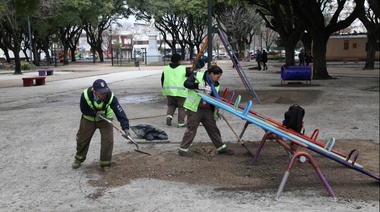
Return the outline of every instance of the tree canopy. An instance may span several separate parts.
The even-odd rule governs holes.
[[[44,51],[49,57],[49,49],[52,43],[60,43],[66,53],[71,50],[72,60],[75,61],[74,53],[79,37],[84,31],[94,55],[96,51],[103,62],[103,54],[104,32],[109,28],[111,23],[119,19],[127,17],[133,13],[138,20],[144,20],[148,23],[153,15],[155,19],[155,26],[173,53],[177,51],[176,46],[180,45],[183,56],[185,49],[191,49],[190,54],[192,59],[194,49],[200,50],[201,45],[207,33],[207,3],[203,0],[175,0],[171,1],[159,0],[50,0],[43,1],[36,0],[2,0],[0,7],[0,47],[7,54],[8,48],[15,53],[15,74],[21,74],[19,51],[33,50],[34,58],[34,63],[38,65],[38,56],[40,51]],[[243,51],[252,41],[252,36],[264,32],[262,25],[278,33],[286,51],[286,65],[294,65],[294,48],[301,39],[306,50],[313,49],[313,78],[325,79],[329,77],[326,66],[326,47],[327,41],[332,34],[349,26],[355,19],[359,18],[367,28],[369,41],[376,42],[379,31],[379,2],[375,0],[367,0],[369,5],[365,7],[365,0],[313,0],[309,1],[299,0],[231,0],[227,1],[219,0],[214,0],[212,16],[215,24],[219,24],[226,33],[235,51]],[[372,53],[370,48],[366,67],[371,69]],[[63,63],[68,64],[66,54]],[[31,32],[28,27],[31,22]]]

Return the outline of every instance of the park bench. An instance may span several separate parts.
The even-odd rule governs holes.
[[[285,66],[285,65],[281,67],[281,84],[285,83],[285,81],[291,81],[295,80],[299,81],[301,80],[305,80],[307,85],[308,80],[309,81],[311,85],[312,73],[312,67],[310,66]]]
[[[358,63],[359,59],[360,58],[343,58],[343,63],[346,63],[350,61],[357,63]]]
[[[39,76],[45,76],[48,75],[46,76],[53,75],[54,70],[38,70]]]
[[[45,78],[47,77],[43,76],[37,76],[33,77],[28,77],[22,78],[23,82],[23,86],[26,87],[26,86],[41,85],[45,85]]]

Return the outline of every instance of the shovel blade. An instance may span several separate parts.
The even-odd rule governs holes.
[[[149,155],[153,155],[152,154],[146,151],[139,149],[135,149],[136,152]]]

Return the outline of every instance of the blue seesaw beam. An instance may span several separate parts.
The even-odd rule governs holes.
[[[350,168],[360,172],[379,181],[380,181],[380,178],[371,172],[364,170],[363,166],[350,160],[346,161],[346,159],[341,156],[329,151],[324,148],[317,145],[289,131],[284,130],[270,123],[265,120],[250,115],[250,109],[252,105],[252,101],[249,101],[244,109],[236,108],[225,102],[221,100],[217,99],[202,92],[198,92],[198,95],[205,101],[217,107],[241,118],[264,129],[285,139],[304,147],[344,165]]]

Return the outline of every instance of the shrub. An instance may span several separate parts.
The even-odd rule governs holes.
[[[25,61],[21,61],[21,70],[30,70],[31,68],[30,63]],[[33,66],[33,70],[35,68],[34,64]]]
[[[273,60],[281,60],[282,58],[283,57],[279,54],[280,55],[275,55],[273,56]]]

